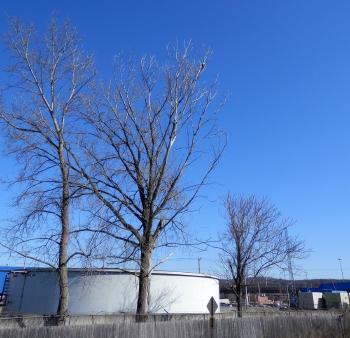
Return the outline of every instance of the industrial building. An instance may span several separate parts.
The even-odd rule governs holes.
[[[137,271],[123,271],[115,269],[96,269],[92,270],[78,269],[69,269],[69,314],[74,315],[87,315],[125,313],[132,313],[136,311],[136,306],[138,287]],[[219,279],[210,275],[175,272],[154,271],[151,276],[150,299],[150,312],[157,313],[208,313],[207,304],[212,296],[219,305]],[[56,313],[59,297],[58,277],[57,272],[44,268],[38,268],[21,271],[11,271],[7,277],[8,284],[6,298],[5,313],[10,315],[19,314],[29,314],[52,315]]]
[[[344,291],[317,292],[307,291],[309,292],[299,292],[298,299],[299,308],[304,309],[331,309],[335,308],[340,309],[349,308],[349,296],[348,292]]]
[[[341,309],[349,307],[350,303],[349,299],[350,283],[346,281],[341,282],[321,283],[318,287],[306,288],[302,288],[299,290],[299,294],[298,298],[299,302],[299,308],[304,309],[324,309],[341,308]]]
[[[325,302],[325,307],[328,309],[336,308],[340,309],[344,309],[349,307],[349,294],[345,291],[334,291],[332,292],[324,292],[323,294],[323,298]]]
[[[314,310],[319,309],[323,309],[324,307],[323,293],[321,292],[299,292],[298,298],[298,302],[299,308],[303,309]]]

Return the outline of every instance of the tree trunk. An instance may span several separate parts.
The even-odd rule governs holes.
[[[69,300],[68,279],[68,268],[67,264],[68,258],[69,227],[69,206],[70,200],[69,181],[69,177],[63,153],[63,141],[61,140],[59,152],[60,163],[62,179],[63,183],[62,187],[62,191],[61,218],[61,234],[59,248],[59,263],[58,267],[59,279],[59,302],[57,311],[58,319],[59,324],[64,324],[66,316],[68,315],[68,304]]]
[[[60,323],[64,324],[65,319],[68,314],[68,302],[69,298],[68,281],[68,269],[66,264],[65,266],[61,266],[61,267],[58,272],[59,274],[59,291],[60,293],[59,298],[59,302],[57,312],[59,323]]]
[[[151,250],[149,245],[141,246],[141,257],[139,277],[139,286],[137,304],[137,321],[145,321],[147,318],[147,314],[149,309],[149,305],[150,279],[150,270],[152,250]]]
[[[63,203],[62,210],[62,229],[60,241],[59,252],[59,265],[58,269],[59,277],[59,302],[57,312],[58,317],[60,322],[64,322],[65,317],[68,315],[68,303],[69,299],[68,280],[68,269],[67,264],[68,254],[69,228],[69,223],[68,210],[69,206],[67,201]]]
[[[237,305],[237,313],[239,318],[243,317],[242,316],[242,305],[243,287],[243,278],[240,272],[238,270],[237,274],[237,278],[235,278],[235,290]]]
[[[236,286],[236,295],[237,309],[237,313],[239,318],[243,317],[242,316],[242,291],[241,284],[240,286]]]

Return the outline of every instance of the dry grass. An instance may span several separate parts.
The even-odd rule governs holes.
[[[311,315],[298,314],[290,315],[286,314],[277,316],[250,316],[239,319],[222,316],[216,319],[215,326],[212,332],[208,321],[201,318],[164,321],[151,321],[144,323],[137,323],[126,321],[113,324],[75,325],[60,327],[47,326],[5,329],[0,330],[0,338],[80,338],[105,338],[109,337],[128,338],[231,338],[235,337],[244,338],[296,338],[300,337],[315,338],[338,338],[350,337],[350,321],[348,315],[328,312],[315,312]]]

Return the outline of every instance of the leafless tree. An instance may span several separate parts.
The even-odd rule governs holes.
[[[208,55],[196,59],[191,56],[191,45],[186,45],[183,50],[169,48],[167,61],[159,64],[154,57],[146,57],[138,61],[127,58],[117,58],[115,64],[115,77],[109,84],[104,86],[102,98],[86,101],[86,108],[82,113],[89,127],[83,131],[77,151],[71,148],[71,153],[75,160],[75,164],[85,181],[84,188],[91,192],[101,205],[93,211],[99,222],[100,231],[111,236],[117,241],[123,241],[128,249],[128,254],[135,259],[138,265],[139,288],[137,303],[137,313],[143,315],[149,311],[149,295],[152,253],[157,248],[179,243],[184,233],[183,215],[189,211],[200,190],[207,182],[209,174],[214,170],[222,153],[225,141],[215,125],[215,115],[217,110],[213,103],[215,96],[215,84],[205,85],[204,74],[207,67]],[[79,149],[86,149],[83,156]]]
[[[288,230],[293,222],[289,219],[283,218],[277,208],[265,199],[259,199],[253,195],[248,197],[234,197],[229,193],[224,201],[224,205],[226,216],[226,229],[221,239],[222,244],[221,249],[221,260],[226,273],[226,277],[232,281],[232,289],[236,297],[237,303],[238,314],[241,315],[242,305],[243,289],[247,278],[255,278],[272,267],[281,268],[285,267],[289,260],[304,257],[305,253],[303,242],[294,237],[288,235]]]
[[[67,21],[61,24],[53,17],[45,34],[40,36],[32,26],[24,24],[14,17],[9,23],[9,29],[6,39],[6,45],[10,59],[10,65],[7,70],[9,81],[3,93],[3,107],[0,114],[0,118],[7,141],[6,149],[8,154],[15,156],[19,174],[11,182],[18,185],[15,190],[18,194],[15,203],[19,213],[23,211],[22,218],[17,214],[9,234],[9,242],[1,244],[12,252],[58,270],[60,295],[57,313],[63,319],[68,310],[68,274],[67,265],[70,260],[83,253],[79,247],[73,251],[74,238],[70,237],[71,228],[72,204],[79,196],[80,188],[76,183],[79,178],[70,167],[70,157],[66,149],[71,140],[76,123],[77,125],[76,113],[82,103],[84,94],[95,73],[92,58],[83,52],[80,41],[74,28]]]

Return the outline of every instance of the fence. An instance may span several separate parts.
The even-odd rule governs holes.
[[[32,326],[21,328],[1,328],[0,333],[0,338],[92,338],[105,338],[109,337],[128,338],[230,338],[234,337],[245,338],[260,338],[264,337],[275,338],[296,338],[300,337],[315,338],[340,338],[350,337],[350,318],[345,314],[326,312],[316,312],[311,315],[296,313],[292,315],[285,314],[270,316],[263,316],[259,315],[240,318],[235,318],[224,316],[217,316],[213,330],[211,328],[208,320],[202,316],[180,318],[176,316],[168,321],[152,318],[146,323],[136,323],[125,317],[124,321],[120,315],[118,321],[113,324],[71,325],[57,327],[53,326]]]

